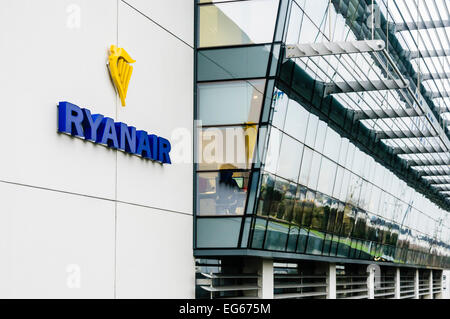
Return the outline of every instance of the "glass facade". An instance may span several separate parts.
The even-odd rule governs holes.
[[[197,5],[196,93],[197,155],[195,188],[196,196],[195,212],[196,216],[195,249],[227,248],[264,250],[283,253],[301,254],[446,267],[450,267],[450,223],[447,217],[448,211],[440,207],[408,184],[398,170],[388,168],[380,159],[384,155],[375,145],[371,154],[370,134],[366,139],[364,129],[345,131],[346,113],[338,114],[336,109],[318,113],[316,105],[324,105],[305,78],[317,78],[321,71],[334,72],[330,66],[310,65],[300,60],[288,63],[282,58],[284,43],[327,42],[324,30],[331,30],[327,24],[327,18],[333,15],[335,24],[332,29],[336,39],[345,40],[354,37],[344,18],[329,8],[329,0],[311,1],[273,0],[219,1],[201,0]],[[340,105],[350,105],[346,98],[339,98]],[[343,130],[338,128],[342,116]],[[296,78],[302,71],[306,76]]]

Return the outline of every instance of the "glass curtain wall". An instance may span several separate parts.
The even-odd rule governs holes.
[[[278,16],[280,0],[224,1],[210,1],[202,0],[197,3],[196,98],[196,199],[196,248],[233,248],[246,247],[254,209],[255,197],[259,180],[262,153],[266,138],[268,120],[276,70],[280,52],[282,30],[277,32],[276,24]]]
[[[324,42],[324,16],[328,16],[329,0],[305,1],[280,0],[214,1],[200,0],[197,6],[196,107],[197,140],[195,249],[224,248],[240,248],[280,252],[450,267],[450,224],[447,217],[448,212],[441,209],[357,147],[352,141],[340,135],[283,85],[279,85],[283,43]],[[336,17],[335,33],[352,34],[344,22]],[[298,64],[308,72],[314,73],[302,64]]]

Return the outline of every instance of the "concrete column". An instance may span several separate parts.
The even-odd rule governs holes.
[[[367,285],[368,287],[368,299],[374,299],[375,289],[375,269],[372,267],[370,267],[368,273]]]
[[[394,276],[395,284],[395,299],[400,299],[401,283],[401,273],[400,268],[396,268],[395,277]]]
[[[437,275],[433,275],[434,280],[438,280],[439,283],[437,284],[440,284],[440,288],[434,295],[433,293],[433,298],[436,299],[442,299],[443,286],[442,279],[442,272],[438,271],[437,270]],[[434,288],[434,284],[433,282],[433,286]]]
[[[441,271],[440,274],[439,278],[440,286],[441,287],[439,292],[436,297],[436,299],[443,299],[444,291],[444,284],[443,275],[443,271]]]
[[[433,271],[431,268],[429,271],[429,294],[426,299],[433,299]]]
[[[444,299],[450,299],[450,270],[442,270],[442,281],[441,279],[442,288],[441,290],[442,294],[441,298]]]
[[[327,299],[336,299],[336,264],[334,263],[330,263],[329,266],[327,274]]]
[[[258,268],[258,273],[260,276],[258,279],[258,287],[259,285],[258,293],[258,297],[264,299],[274,299],[274,282],[273,265],[273,261],[270,259],[260,259],[260,263]]]
[[[414,299],[419,299],[419,269],[416,269],[415,273],[414,282]]]

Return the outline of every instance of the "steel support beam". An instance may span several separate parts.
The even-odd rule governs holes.
[[[419,174],[421,176],[437,177],[448,176],[450,177],[450,170],[446,169],[448,170],[443,169],[441,170],[431,169],[428,171],[420,171]],[[443,171],[447,173],[444,174],[440,173]]]
[[[384,41],[378,40],[363,40],[359,41],[333,42],[327,42],[303,44],[286,44],[286,53],[285,58],[288,59],[293,58],[312,57],[319,56],[336,55],[356,53],[361,53],[381,51],[386,47]]]
[[[342,82],[330,83],[326,84],[324,92],[324,96],[331,94],[340,93],[363,92],[373,91],[390,90],[404,89],[409,86],[409,82],[404,83],[403,81],[399,80],[378,80],[374,81],[354,81]]]
[[[442,190],[449,191],[450,189],[450,184],[446,183],[448,184],[437,184],[429,183],[430,187],[440,190]]]
[[[429,176],[423,176],[423,178],[433,184],[444,183],[442,184],[450,183],[450,176],[442,177],[437,178],[437,180],[433,178],[426,178]]]
[[[355,111],[354,119],[359,120],[375,119],[390,118],[413,117],[423,116],[423,113],[415,109],[411,108],[409,109],[398,109],[394,111],[393,109],[368,110],[360,111]]]
[[[445,166],[449,165],[449,164],[447,160],[444,160],[440,158],[437,159],[419,159],[421,160],[415,159],[404,159],[406,160],[410,163],[415,163],[410,165],[410,166],[417,167],[439,166],[447,167]]]
[[[394,154],[422,154],[447,152],[447,150],[443,149],[439,146],[434,147],[433,149],[433,146],[416,145],[418,146],[409,146],[409,148],[414,150],[414,152],[411,152],[402,148],[395,148],[394,150]]]
[[[436,28],[442,28],[449,27],[450,25],[450,20],[438,20],[434,21],[419,21],[418,23],[414,22],[400,23],[389,23],[390,27],[391,30],[395,30],[395,32],[405,31],[412,30],[431,29]]]
[[[425,132],[415,131],[384,131],[382,132],[377,132],[376,134],[379,139],[393,139],[404,138],[408,139],[411,138],[432,137],[436,137],[436,135],[434,135],[430,132],[429,131],[424,133]]]
[[[424,58],[437,57],[450,56],[450,49],[441,49],[439,50],[430,50],[424,51],[426,50],[414,51],[407,51],[406,56],[407,58],[411,59]]]
[[[446,72],[441,72],[443,73],[426,73],[420,74],[420,78],[422,81],[435,80],[445,80],[450,79],[450,73]]]
[[[450,92],[446,91],[442,91],[438,92],[429,92],[428,91],[427,96],[432,99],[441,98],[446,98],[450,97]]]
[[[446,106],[442,106],[435,109],[440,113],[446,113],[450,112],[450,105],[444,105]]]

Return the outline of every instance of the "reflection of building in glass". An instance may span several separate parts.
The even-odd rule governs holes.
[[[443,192],[439,192],[422,177],[435,168],[439,174],[449,174],[449,151],[442,142],[424,138],[428,144],[418,144],[432,127],[423,116],[418,120],[410,105],[414,99],[407,90],[386,88],[364,92],[357,90],[354,83],[344,92],[342,83],[357,80],[362,83],[396,76],[392,65],[376,54],[345,55],[310,58],[284,59],[284,44],[372,39],[370,29],[363,23],[368,19],[364,9],[353,11],[352,1],[333,1],[330,8],[327,1],[304,1],[252,0],[252,1],[199,4],[197,63],[197,120],[202,121],[201,136],[209,129],[244,128],[250,123],[259,132],[252,141],[232,150],[253,157],[252,162],[244,161],[201,162],[197,165],[195,251],[200,266],[211,256],[222,262],[220,272],[248,273],[269,262],[276,283],[283,288],[283,275],[314,276],[327,276],[335,263],[343,263],[340,280],[367,275],[357,266],[372,263],[380,264],[385,281],[408,280],[420,282],[422,286],[442,275],[439,271],[430,275],[423,267],[450,268],[450,236],[449,201],[445,194],[445,183]],[[405,57],[405,49],[400,46],[398,32],[376,29],[374,38],[386,41],[386,31],[389,35],[388,54],[406,78],[417,83],[416,71]],[[303,289],[290,283],[292,290],[275,289],[275,294],[296,297],[324,297],[329,293],[318,289]],[[337,297],[371,296],[371,288],[356,285],[356,291],[338,292]],[[393,289],[379,287],[379,297],[408,297],[407,289],[398,293]],[[338,83],[339,94],[325,94],[334,83]],[[324,272],[319,267],[304,260],[326,263]],[[217,296],[234,295],[218,289]],[[241,194],[243,200],[236,204],[235,194]],[[226,259],[231,255],[236,257],[234,265]],[[202,152],[208,147],[203,138]],[[261,265],[252,258],[262,258]],[[244,296],[253,293],[249,292],[237,292]],[[328,26],[330,16],[334,26]],[[382,25],[388,25],[382,16]]]

